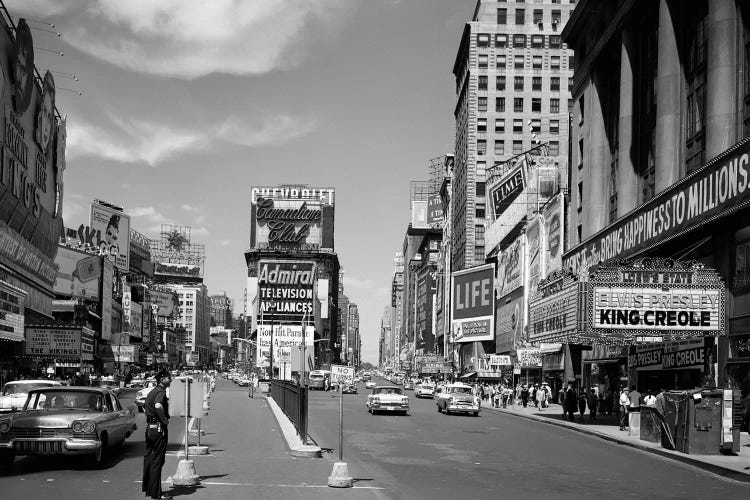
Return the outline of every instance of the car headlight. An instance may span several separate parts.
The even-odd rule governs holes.
[[[408,405],[409,402],[408,397],[404,397],[406,398],[403,398],[402,403],[406,405]]]
[[[87,433],[93,433],[96,429],[96,425],[93,421],[87,420],[82,421],[74,421],[72,425],[72,431],[78,433],[82,432]]]
[[[6,433],[10,430],[11,426],[9,422],[7,421],[4,421],[0,422],[0,433]]]

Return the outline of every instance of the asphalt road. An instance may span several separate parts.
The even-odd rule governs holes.
[[[367,391],[361,383],[359,395],[344,395],[344,459],[357,482],[383,488],[384,497],[395,499],[468,499],[505,497],[526,499],[567,498],[580,500],[586,498],[660,498],[669,499],[702,498],[713,499],[750,497],[750,485],[720,478],[690,466],[567,430],[484,409],[478,417],[437,413],[433,399],[415,399],[412,391],[407,391],[412,409],[408,416],[367,413],[365,405]],[[311,433],[320,446],[328,450],[329,459],[338,457],[339,406],[337,398],[328,393],[314,392],[310,398],[309,413]]]

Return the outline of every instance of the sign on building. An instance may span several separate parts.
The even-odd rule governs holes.
[[[494,322],[495,311],[494,290],[493,282],[494,276],[494,269],[492,265],[483,265],[452,273],[451,282],[452,291],[451,298],[452,323],[455,342],[467,342],[489,340],[494,340],[495,335]]]

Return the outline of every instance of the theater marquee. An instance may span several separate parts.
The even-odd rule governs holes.
[[[715,335],[724,335],[725,287],[720,277],[715,271],[695,262],[682,262],[665,259],[651,259],[645,258],[626,265],[602,265],[592,276],[589,289],[589,328],[592,335],[613,339],[619,338],[637,341],[636,337],[647,338],[654,335],[665,340],[675,340],[708,334]]]

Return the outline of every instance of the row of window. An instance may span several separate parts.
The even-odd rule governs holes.
[[[495,57],[495,68],[500,69],[510,68],[515,69],[526,69],[526,57],[522,54],[513,55],[513,65],[509,67],[509,57],[505,54],[497,54]],[[555,71],[560,71],[561,67],[561,57],[558,55],[551,55],[548,60],[550,70]],[[536,70],[543,70],[544,57],[541,55],[533,55],[531,58],[531,69]],[[477,59],[477,67],[481,69],[486,69],[490,67],[490,59],[488,54],[478,54]],[[573,56],[569,56],[568,67],[570,69],[574,67],[573,60]]]
[[[494,36],[494,46],[497,48],[508,48],[509,40],[513,48],[529,48],[541,49],[545,48],[556,49],[565,48],[560,35],[551,35],[535,34],[531,35],[521,34],[515,34],[511,35],[504,33],[496,33]],[[488,33],[478,33],[476,37],[478,48],[490,47],[492,42],[492,34]]]
[[[516,25],[524,25],[526,22],[526,8],[516,8],[513,13],[514,15],[514,20]],[[508,24],[508,8],[497,8],[497,24],[503,25]],[[534,9],[532,12],[532,20],[534,24],[544,23],[544,13],[543,9]],[[560,25],[561,23],[562,15],[561,10],[557,9],[551,10],[550,20],[553,25]]]
[[[525,90],[525,83],[526,81],[524,76],[513,76],[513,91],[521,91]],[[506,90],[506,83],[507,79],[506,75],[497,75],[495,81],[495,90],[502,91]],[[543,77],[539,76],[531,77],[531,91],[542,91],[542,87]],[[551,77],[549,80],[549,90],[553,92],[559,92],[561,77]],[[488,90],[489,77],[486,75],[478,75],[478,90]],[[573,78],[568,78],[568,90],[571,90],[573,85]]]
[[[494,142],[494,155],[505,155],[506,153],[505,141],[502,139],[496,139]],[[483,139],[477,139],[477,156],[487,156],[487,140]],[[550,141],[548,145],[549,156],[560,156],[559,141]],[[523,152],[523,140],[513,140],[511,154],[519,154]]]
[[[560,125],[560,121],[555,119],[549,120],[549,135],[559,135]],[[523,134],[523,119],[512,119],[512,130],[514,134]],[[541,120],[536,119],[530,120],[529,127],[530,132],[538,134],[541,133]],[[495,126],[494,131],[497,133],[506,133],[506,128],[505,124],[506,120],[502,118],[495,119]],[[477,118],[477,133],[487,133],[487,119],[482,117]]]
[[[521,97],[513,98],[513,112],[525,112],[525,99]],[[495,97],[495,112],[506,112],[506,97]],[[556,98],[551,98],[549,101],[548,111],[555,114],[560,112],[560,99]],[[487,109],[488,98],[484,96],[479,96],[477,99],[477,111],[486,113]],[[542,112],[542,98],[531,98],[531,112]]]

